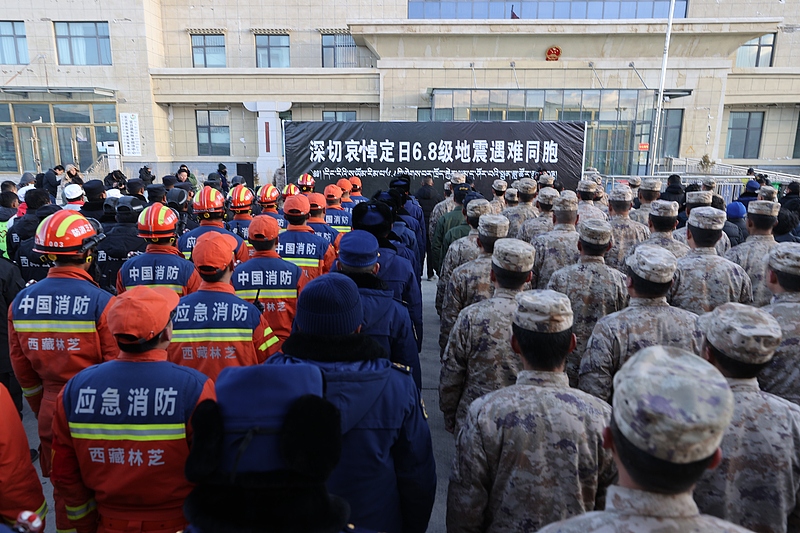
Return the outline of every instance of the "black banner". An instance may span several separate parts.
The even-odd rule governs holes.
[[[301,174],[308,173],[315,177],[318,191],[327,184],[352,176],[361,177],[366,197],[379,189],[386,189],[392,177],[399,173],[408,173],[412,179],[412,195],[425,175],[433,177],[437,188],[455,172],[463,172],[473,179],[475,188],[490,198],[492,182],[497,179],[509,181],[533,176],[538,171],[545,170],[564,183],[565,187],[574,189],[582,174],[586,123],[580,122],[288,122],[284,123],[287,180],[294,183]]]

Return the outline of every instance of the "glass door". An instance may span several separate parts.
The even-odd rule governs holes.
[[[42,172],[56,165],[55,150],[53,140],[52,131],[49,126],[40,126],[36,127],[28,126],[21,127],[18,130],[23,172],[32,172],[37,173]]]
[[[70,127],[58,127],[57,132],[58,144],[61,164],[65,166],[70,163],[75,164],[81,171],[85,171],[95,160],[93,145],[91,141],[91,135],[90,128],[86,126],[74,126]]]

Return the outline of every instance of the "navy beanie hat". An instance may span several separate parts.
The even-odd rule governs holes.
[[[344,275],[336,273],[328,273],[309,282],[300,294],[297,300],[295,322],[298,329],[304,333],[329,336],[336,335],[345,335],[353,333],[363,324],[363,309],[358,288],[354,281]]]
[[[731,202],[727,207],[726,211],[728,219],[740,219],[745,217],[746,212],[746,208],[742,203],[738,202]]]

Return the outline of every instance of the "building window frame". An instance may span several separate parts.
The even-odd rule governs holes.
[[[190,33],[192,51],[193,68],[225,68],[227,64],[225,37],[224,33]],[[222,63],[217,62],[209,65],[209,58],[214,57],[219,57],[219,50],[221,50]],[[208,53],[215,50],[216,54]],[[202,64],[197,60],[202,58]]]
[[[357,58],[358,54],[357,46],[351,34],[349,34],[333,33],[335,34],[322,34],[322,68],[351,68],[358,67],[358,62]]]
[[[777,38],[776,34],[770,33],[751,40],[740,46],[736,55],[735,66],[738,68],[764,68],[773,66],[775,43]]]
[[[24,21],[0,21],[0,64],[10,64],[24,65],[29,63],[29,58],[25,25]],[[13,58],[5,52],[13,49]]]
[[[291,64],[290,43],[290,36],[287,34],[257,34],[255,37],[257,68],[290,68]],[[266,65],[262,60],[263,56],[266,60]],[[277,53],[275,58],[273,58],[273,52]],[[278,58],[285,59],[285,61],[279,61]]]
[[[322,121],[331,122],[353,122],[357,120],[357,112],[350,110],[346,110],[342,111],[322,111]]]
[[[229,110],[205,109],[195,111],[196,119],[198,156],[230,156],[230,115]],[[216,136],[218,142],[213,142]]]
[[[60,65],[93,66],[112,66],[112,58],[110,42],[109,22],[101,21],[59,21],[54,23],[54,29],[58,61]],[[96,59],[86,53],[93,48],[96,53]],[[84,33],[88,28],[93,33]]]
[[[800,159],[800,113],[798,116],[798,120],[794,145],[792,158],[796,159]]]
[[[760,155],[760,147],[763,130],[765,115],[763,111],[749,111],[731,110],[729,116],[727,138],[725,155],[727,159],[758,159]],[[732,142],[735,143],[732,147]]]
[[[582,20],[660,19],[668,18],[669,0],[571,0],[554,2],[550,0],[458,0],[409,0],[407,14],[409,19],[512,19],[545,20],[559,19]],[[688,11],[688,0],[677,0],[674,15],[676,19],[686,18]]]
[[[660,141],[658,147],[659,154],[656,156],[660,159],[666,157],[679,157],[682,137],[682,127],[685,114],[685,110],[681,108],[662,109],[661,132]]]

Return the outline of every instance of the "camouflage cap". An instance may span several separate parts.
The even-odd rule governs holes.
[[[490,202],[485,199],[481,198],[470,201],[467,206],[467,217],[476,218],[491,212]]]
[[[721,210],[706,206],[691,209],[687,223],[697,228],[715,230],[722,230],[727,219],[726,213]]]
[[[633,202],[633,192],[631,188],[627,186],[623,185],[618,185],[609,193],[609,201],[620,202]]]
[[[677,217],[679,210],[679,204],[674,201],[654,200],[650,205],[650,214],[663,217]]]
[[[513,317],[513,323],[519,327],[526,330],[544,333],[558,333],[569,329],[573,324],[573,314],[569,298],[564,294],[551,290],[532,290],[519,293],[516,297],[517,308]]]
[[[770,361],[781,342],[782,332],[779,324],[771,314],[751,306],[737,303],[727,303],[717,307],[713,311],[701,315],[698,320],[698,327],[705,335],[708,343],[728,357],[741,362],[751,364],[762,364]]]
[[[493,181],[492,185],[492,189],[502,192],[506,191],[508,186],[508,183],[504,180],[503,180],[498,179]]]
[[[719,447],[733,414],[734,398],[726,380],[720,372],[705,360],[690,352],[675,347],[653,346],[641,350],[624,364],[614,377],[613,417],[622,435],[637,448],[656,458],[676,464],[687,464],[710,457]]]
[[[501,238],[495,242],[492,258],[492,263],[502,269],[514,272],[528,272],[533,269],[535,253],[534,247],[528,243],[514,238]]]
[[[770,216],[773,217],[777,217],[782,206],[778,203],[773,201],[759,200],[753,200],[748,203],[747,212],[749,214]]]
[[[712,177],[706,177],[702,179],[702,185],[709,188],[714,189],[716,186],[716,179]]]
[[[661,192],[662,184],[661,180],[650,179],[646,179],[641,181],[640,190],[647,191],[652,191]]]
[[[639,245],[635,249],[626,259],[625,264],[638,276],[648,281],[656,283],[667,283],[672,281],[677,267],[677,259],[669,250],[651,245]]]
[[[529,178],[524,178],[519,181],[517,188],[518,191],[523,194],[535,194],[537,189],[537,184],[533,179]]]
[[[480,236],[503,238],[507,236],[509,225],[509,221],[504,215],[493,215],[488,214],[480,216],[478,230]]]
[[[466,175],[463,173],[452,173],[450,179],[450,183],[455,184],[461,184],[466,183]]]
[[[584,192],[595,192],[597,189],[597,184],[592,180],[587,179],[583,179],[578,182],[577,187],[577,191]]]
[[[637,188],[641,186],[642,182],[642,181],[641,177],[637,176],[631,176],[626,180],[628,181],[628,185],[632,188]]]
[[[612,239],[612,228],[609,222],[599,219],[588,219],[579,221],[578,230],[580,236],[580,240],[593,244],[600,245],[607,245]]]
[[[772,202],[776,201],[777,197],[777,190],[772,187],[768,186],[762,186],[758,192],[757,199],[760,200],[772,201]]]
[[[537,200],[540,204],[553,205],[555,199],[560,196],[559,192],[555,189],[551,187],[543,187],[538,193]]]
[[[554,199],[553,204],[553,211],[577,211],[578,205],[577,197],[573,191],[568,191],[564,190],[558,198]]]
[[[713,193],[710,191],[694,191],[686,193],[686,203],[696,205],[703,205],[707,206],[711,204],[713,197]]]
[[[506,190],[504,195],[504,199],[508,201],[517,202],[518,200],[518,190],[515,188],[511,187]]]
[[[554,177],[546,173],[544,173],[539,176],[538,181],[540,187],[552,187],[555,181]]]
[[[768,267],[774,271],[786,273],[791,275],[800,276],[800,243],[783,242],[777,244],[771,248],[768,257]]]
[[[518,190],[519,180],[514,180],[510,183],[509,187],[511,188],[514,188]]]

